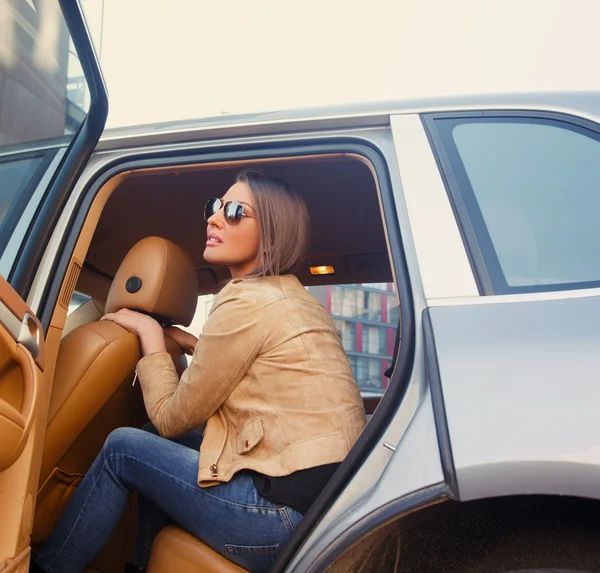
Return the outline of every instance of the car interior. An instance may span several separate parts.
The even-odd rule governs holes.
[[[208,264],[202,256],[206,239],[203,206],[209,197],[223,195],[243,168],[256,167],[291,184],[306,201],[311,219],[311,241],[307,257],[297,276],[305,286],[394,281],[384,226],[376,173],[370,163],[361,156],[348,153],[134,169],[113,177],[100,188],[87,214],[61,288],[50,326],[60,332],[45,439],[31,545],[39,545],[51,534],[74,491],[112,430],[120,426],[141,427],[147,420],[139,384],[132,385],[141,351],[137,337],[114,323],[100,320],[103,313],[130,307],[150,314],[166,324],[190,325],[199,295],[217,293],[228,280],[228,269]],[[171,526],[162,531],[153,548],[148,573],[171,571],[235,572],[243,570],[179,528]],[[136,528],[135,495],[111,540],[87,571],[120,573],[134,545]],[[174,341],[167,338],[167,347],[180,373],[187,365],[183,351]],[[86,302],[68,313],[74,291],[86,296]],[[312,274],[310,268],[331,265],[335,274]],[[380,398],[365,397],[366,413],[372,413]],[[135,280],[123,288],[123,280],[138,277],[148,289],[136,290]]]

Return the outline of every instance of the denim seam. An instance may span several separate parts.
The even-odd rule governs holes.
[[[292,535],[293,534],[295,529],[287,511],[287,507],[283,507],[282,510],[282,515],[284,523],[288,530],[290,535]]]
[[[150,518],[149,511],[145,510],[144,512],[144,538],[143,543],[142,554],[140,558],[141,563],[138,563],[138,566],[146,570],[149,559],[148,560],[150,549],[149,543],[150,533]],[[141,497],[138,493],[138,505],[145,502],[139,498]]]
[[[225,543],[224,545],[226,552],[235,555],[259,555],[276,551],[280,551],[282,544],[280,543],[268,545],[252,545],[254,546]],[[237,549],[237,551],[229,549]]]

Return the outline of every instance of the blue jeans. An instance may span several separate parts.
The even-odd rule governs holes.
[[[69,503],[55,531],[36,556],[35,561],[49,573],[79,573],[101,550],[119,521],[131,492],[137,490],[140,496],[140,529],[136,551],[137,565],[145,566],[154,537],[163,526],[174,522],[240,566],[255,572],[268,571],[278,552],[302,519],[302,515],[290,507],[271,502],[260,495],[254,486],[251,472],[238,472],[230,482],[207,488],[200,488],[197,483],[199,452],[194,448],[162,438],[147,431],[130,428],[119,428],[110,434],[98,456]]]

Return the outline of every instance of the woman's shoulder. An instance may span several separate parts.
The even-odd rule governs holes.
[[[296,296],[307,292],[299,281],[294,275],[282,275],[278,276],[251,277],[231,279],[219,293],[218,300],[221,301],[229,300],[233,298],[250,298],[258,304],[262,306],[281,299],[291,296]]]

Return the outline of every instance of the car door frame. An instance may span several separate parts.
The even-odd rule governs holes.
[[[40,321],[25,301],[33,278],[39,266],[44,250],[69,195],[95,147],[104,128],[108,111],[108,96],[79,2],[59,0],[59,4],[89,87],[91,100],[88,114],[70,144],[56,148],[64,152],[60,162],[51,163],[57,169],[50,174],[46,171],[36,182],[48,181],[47,189],[36,190],[28,200],[26,209],[32,220],[24,221],[23,215],[15,229],[22,223],[26,226],[22,243],[16,249],[7,278],[0,277],[0,345],[2,349],[0,383],[4,383],[2,395],[2,410],[8,428],[21,427],[20,437],[5,456],[3,469],[0,473],[0,506],[2,510],[0,521],[0,568],[8,573],[26,568],[30,553],[30,542],[48,409],[50,400],[52,376],[57,355],[46,352],[48,339]],[[54,351],[59,345],[53,340]]]

